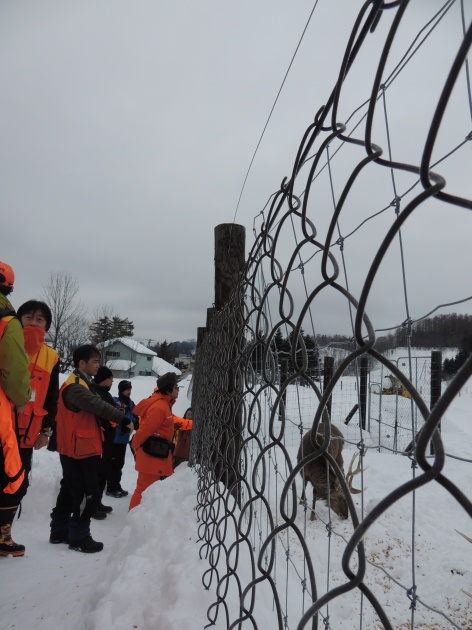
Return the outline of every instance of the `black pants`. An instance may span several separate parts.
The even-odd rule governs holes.
[[[102,445],[103,449],[98,469],[98,474],[100,493],[100,497],[103,497],[103,493],[107,482],[112,464],[113,448],[113,444],[114,430],[110,440],[110,438],[107,435]]]
[[[127,444],[117,443],[112,443],[112,455],[107,484],[107,487],[110,492],[115,492],[121,489],[122,470],[125,462],[125,457]]]
[[[56,505],[51,512],[51,533],[68,536],[70,541],[79,541],[90,535],[90,520],[92,515],[97,509],[100,503],[100,492],[98,478],[98,466],[101,458],[97,456],[81,459],[74,459],[60,454],[60,458],[63,474],[60,490],[57,498]]]
[[[20,448],[19,450],[22,463],[25,470],[24,480],[15,493],[11,494],[7,494],[3,492],[0,492],[0,511],[6,508],[17,507],[26,494],[29,485],[32,461],[33,448]]]

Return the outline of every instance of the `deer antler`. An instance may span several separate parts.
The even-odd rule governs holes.
[[[472,543],[472,538],[470,538],[464,534],[457,530],[454,530],[459,534],[465,539],[469,542]]]
[[[357,463],[356,469],[352,470],[354,462],[358,456],[359,458],[359,452],[355,452],[352,457],[349,466],[347,473],[345,476],[347,484],[349,489],[352,494],[357,494],[362,492],[362,490],[354,488],[352,485],[353,481],[353,477],[361,472],[361,464],[360,459]]]
[[[466,540],[471,543],[472,543],[472,539],[456,529],[454,530]],[[461,591],[469,597],[472,598],[472,594],[462,589],[460,589]]]

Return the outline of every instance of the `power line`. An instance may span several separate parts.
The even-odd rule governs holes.
[[[233,220],[233,224],[235,222],[240,203],[245,186],[256,155],[277,102],[283,88],[300,46],[311,19],[319,0],[316,0],[305,26],[289,65],[270,112],[254,152],[244,179],[238,200]]]

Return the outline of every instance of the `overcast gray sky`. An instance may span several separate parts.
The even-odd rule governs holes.
[[[218,223],[231,223],[248,165],[314,2],[271,0],[40,0],[6,0],[0,4],[0,81],[1,91],[0,194],[2,214],[0,259],[12,265],[17,278],[12,300],[15,306],[39,294],[51,271],[64,270],[77,277],[90,315],[105,303],[133,321],[137,338],[179,340],[194,337],[214,299],[213,230]],[[356,0],[320,0],[256,157],[236,218],[247,230],[247,252],[253,243],[253,219],[290,171],[303,133],[331,92],[354,19],[363,3]],[[438,304],[466,297],[470,292],[471,214],[451,207],[449,212],[432,208],[430,216],[419,218],[406,239],[409,263],[422,261],[411,276],[413,317],[419,317]],[[403,159],[418,162],[440,87],[460,41],[460,2],[456,2],[415,68],[401,76],[391,110],[395,146]],[[390,23],[384,18],[354,72],[347,97],[342,100],[342,120],[368,97],[381,43]],[[472,130],[464,76],[439,143],[438,156],[461,141]],[[443,167],[456,192],[471,198],[471,143]],[[404,320],[387,303],[393,281],[387,268],[372,305],[380,326]],[[367,180],[356,196],[361,213],[351,219],[353,227],[393,197],[390,189],[380,192],[372,205],[371,191],[382,184]],[[418,29],[444,2],[411,0],[411,19],[402,36],[403,52]],[[318,313],[317,332],[349,332],[347,318],[337,318],[337,307],[327,302]],[[368,263],[354,252],[353,286],[361,285]],[[470,303],[453,310],[471,313]]]

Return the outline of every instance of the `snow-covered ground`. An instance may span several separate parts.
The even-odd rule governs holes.
[[[203,626],[206,611],[212,600],[210,592],[203,590],[201,577],[207,563],[199,559],[196,541],[195,506],[196,477],[186,464],[180,466],[173,477],[147,491],[140,508],[128,515],[129,500],[136,483],[133,456],[127,452],[122,485],[130,494],[127,498],[117,499],[104,496],[104,503],[113,506],[113,512],[103,521],[92,520],[92,536],[105,543],[102,553],[88,555],[69,550],[66,545],[52,545],[48,542],[50,513],[58,491],[61,472],[58,454],[42,450],[34,453],[33,478],[20,517],[13,525],[13,538],[26,546],[26,555],[20,558],[0,558],[1,589],[0,600],[0,629],[31,630],[75,630],[87,628],[106,629],[160,628],[190,630]],[[132,397],[136,402],[151,394],[155,384],[155,377],[134,377]],[[188,380],[184,380],[174,412],[182,415],[190,405],[187,395]],[[111,393],[117,395],[116,379]]]
[[[92,535],[106,545],[101,553],[88,555],[69,550],[66,545],[49,545],[49,514],[54,504],[60,477],[58,455],[43,450],[35,453],[32,484],[24,503],[20,519],[13,524],[14,539],[27,547],[23,558],[0,558],[2,581],[0,601],[0,630],[53,630],[65,628],[72,630],[199,630],[208,623],[207,610],[216,600],[214,580],[208,591],[203,587],[202,576],[209,567],[207,560],[201,559],[196,507],[197,477],[187,465],[180,466],[172,477],[149,488],[144,494],[142,505],[128,514],[129,497],[121,499],[106,497],[106,503],[113,506],[113,512],[103,521],[92,521]],[[445,618],[418,605],[415,628],[472,630],[472,601],[463,591],[472,592],[472,545],[455,533],[456,529],[472,537],[472,520],[437,483],[429,483],[416,493],[415,569],[419,598],[430,606],[446,612],[456,625],[451,625]],[[365,540],[367,558],[382,567],[400,583],[411,585],[411,525],[412,499],[410,495],[393,506],[369,531]],[[411,461],[404,457],[369,451],[365,481],[364,509],[367,514],[386,494],[411,477]],[[442,427],[446,452],[472,460],[472,384],[470,380],[444,418]],[[404,589],[387,578],[384,571],[369,566],[367,582],[381,600],[395,628],[410,628],[409,600]],[[359,628],[359,592],[331,603],[330,614],[331,628]],[[300,514],[299,525],[321,573],[326,565],[327,533],[321,520],[304,522]],[[470,497],[472,492],[472,464],[448,457],[444,473]],[[258,628],[275,628],[271,596],[262,588],[257,600]],[[149,377],[135,377],[132,396],[136,402],[152,393],[155,380]],[[128,450],[122,484],[131,494],[136,480],[132,456]],[[335,564],[344,550],[344,541],[334,534],[331,545],[331,563]],[[368,605],[364,605],[364,629],[375,630],[381,627]],[[186,395],[188,379],[175,406],[176,415],[182,414],[190,404]],[[352,527],[349,522],[336,520],[336,531],[349,537]],[[291,615],[287,628],[295,628],[301,614],[288,606]],[[298,601],[300,589],[290,586],[288,600]],[[224,616],[219,614],[214,627],[218,630],[226,629]],[[327,507],[319,505],[320,518],[327,516]],[[339,575],[333,572],[330,587],[336,585]],[[295,550],[296,541],[288,534],[288,543]],[[245,570],[241,556],[240,564],[242,575]]]

